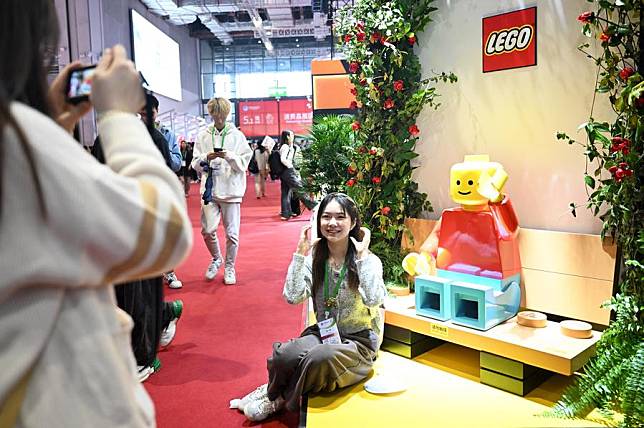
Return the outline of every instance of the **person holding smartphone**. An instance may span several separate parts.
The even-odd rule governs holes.
[[[260,421],[284,407],[290,411],[298,411],[301,396],[310,392],[331,391],[352,385],[364,379],[370,372],[382,339],[384,320],[381,308],[386,292],[382,275],[381,259],[369,251],[370,231],[361,225],[357,206],[351,198],[341,193],[330,193],[318,205],[317,238],[310,240],[311,224],[302,228],[296,251],[289,267],[283,291],[284,297],[289,304],[299,304],[312,297],[317,323],[305,329],[298,338],[273,344],[273,355],[267,359],[268,383],[261,386],[240,400],[231,400],[231,407],[240,409],[250,421]]]
[[[66,67],[47,89],[47,55],[56,51],[58,30],[56,9],[52,0],[4,0],[0,2],[0,183],[0,340],[2,344],[0,382],[0,426],[5,427],[152,427],[156,425],[153,402],[136,379],[136,368],[130,344],[131,318],[115,306],[113,283],[158,275],[178,264],[188,255],[192,242],[192,227],[188,218],[182,190],[174,174],[167,167],[136,113],[145,101],[139,76],[121,44],[104,51],[94,74],[90,100],[72,106],[65,100],[65,91],[70,71],[82,66],[77,61]],[[96,111],[107,165],[100,165],[72,138],[71,131],[92,105]]]
[[[220,267],[224,264],[224,285],[236,285],[235,262],[238,250],[242,199],[246,189],[246,170],[253,154],[243,133],[226,120],[231,110],[230,102],[224,98],[212,98],[206,106],[214,122],[198,135],[193,152],[192,168],[198,171],[204,171],[203,165],[207,166],[206,171],[202,176],[200,192],[202,196],[201,213],[201,233],[212,258],[204,277],[209,281],[214,279]],[[224,262],[216,233],[221,219],[223,221],[226,237],[226,257]]]

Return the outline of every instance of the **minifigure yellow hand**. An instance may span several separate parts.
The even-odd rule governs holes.
[[[508,178],[508,174],[501,168],[498,168],[492,177],[486,171],[482,171],[478,183],[478,193],[493,202],[499,202],[503,199],[502,190]]]

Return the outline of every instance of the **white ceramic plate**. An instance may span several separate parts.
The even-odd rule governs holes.
[[[368,392],[375,394],[386,394],[399,392],[403,391],[407,389],[407,385],[397,377],[390,376],[384,375],[376,375],[364,384],[364,389]]]

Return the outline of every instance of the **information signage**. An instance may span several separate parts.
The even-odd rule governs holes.
[[[246,137],[259,137],[269,135],[279,135],[279,118],[277,100],[269,100],[267,101],[240,101],[238,105],[239,123],[239,129],[243,132]]]
[[[280,126],[281,130],[287,129],[292,130],[295,134],[304,135],[308,135],[312,122],[313,115],[312,108],[312,102],[306,99],[282,99],[279,106],[280,116]]]

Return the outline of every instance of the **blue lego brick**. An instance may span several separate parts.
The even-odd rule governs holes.
[[[493,287],[469,282],[454,282],[451,286],[451,303],[452,319],[454,323],[481,330],[487,330],[516,315],[520,301],[520,289],[518,283],[510,283],[505,291],[497,291]]]
[[[415,280],[415,292],[416,314],[444,321],[451,319],[451,293],[450,289],[452,281],[448,279],[442,278],[435,276],[417,276]]]

